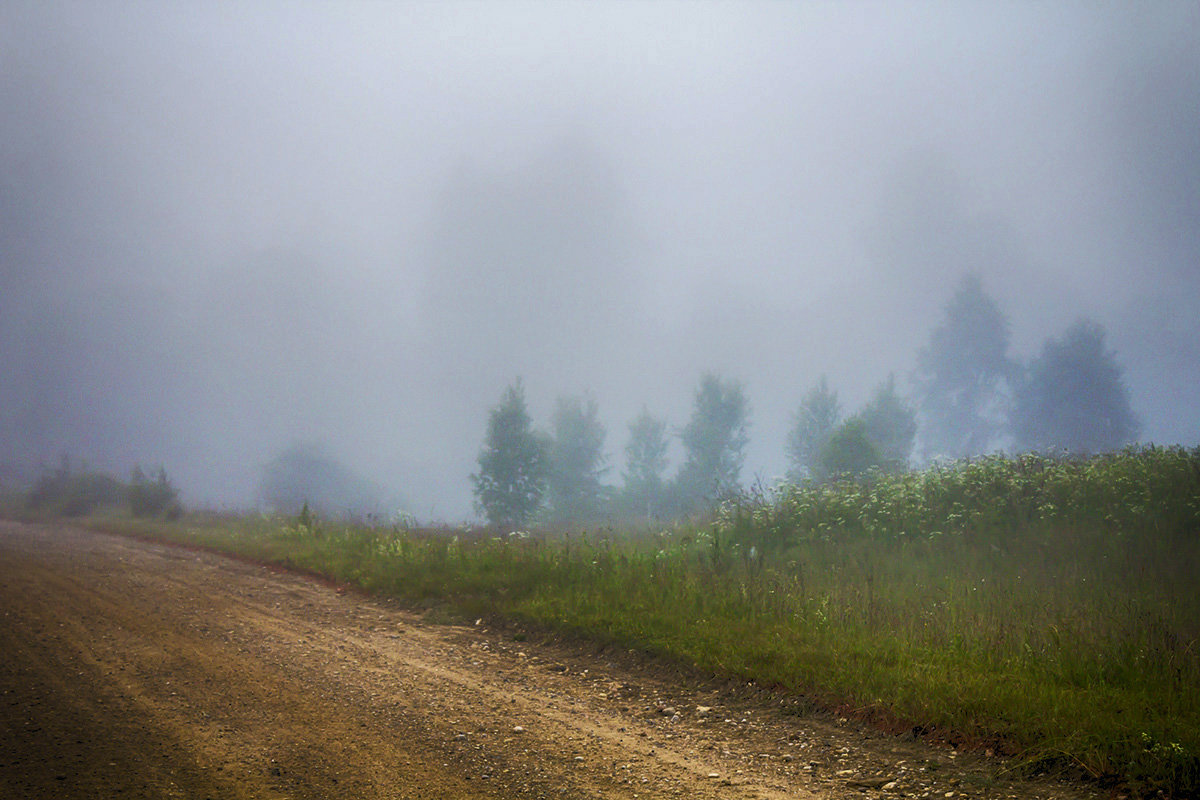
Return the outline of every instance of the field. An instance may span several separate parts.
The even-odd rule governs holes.
[[[995,457],[912,473],[875,475],[864,482],[787,487],[728,500],[708,519],[650,528],[517,532],[350,526],[311,519],[185,517],[172,523],[93,518],[93,525],[193,544],[286,565],[457,615],[503,619],[651,652],[707,673],[736,676],[792,697],[799,714],[809,708],[868,718],[888,727],[1014,756],[1021,770],[1074,772],[1133,793],[1196,796],[1200,787],[1200,450],[1144,448],[1087,460]]]

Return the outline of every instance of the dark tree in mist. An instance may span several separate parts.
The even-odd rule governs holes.
[[[384,509],[380,493],[367,479],[360,476],[337,460],[325,447],[314,443],[295,443],[286,448],[263,468],[259,489],[259,500],[276,513],[297,514],[306,505],[313,511],[327,517],[356,516],[378,513]]]
[[[835,430],[820,452],[820,470],[824,478],[857,477],[880,465],[882,460],[879,449],[871,439],[866,423],[861,416],[855,415],[844,422]]]
[[[996,447],[1006,431],[1010,384],[1015,368],[1007,354],[1009,343],[1009,322],[994,301],[986,294],[979,276],[972,274],[964,277],[946,306],[944,318],[932,331],[929,342],[919,353],[914,379],[920,416],[923,455],[927,458],[940,457],[959,458],[986,452]]]
[[[889,375],[888,379],[877,387],[869,402],[857,413],[837,427],[826,439],[817,454],[817,465],[813,473],[820,479],[861,476],[871,469],[898,470],[905,468],[913,448],[917,426],[915,410],[897,392],[894,375]]]
[[[525,525],[542,506],[546,492],[549,461],[546,442],[534,431],[527,409],[522,381],[518,380],[507,388],[499,404],[491,410],[484,444],[478,457],[479,472],[471,476],[478,511],[484,514],[490,523],[508,527]]]
[[[897,393],[894,375],[889,375],[888,379],[877,388],[871,399],[858,415],[863,425],[865,435],[871,442],[878,454],[878,466],[892,470],[902,469],[906,467],[913,448],[917,427],[915,410]]]
[[[680,434],[685,451],[685,459],[676,480],[676,490],[684,510],[694,509],[704,502],[739,488],[739,479],[748,437],[748,402],[741,385],[735,381],[724,381],[712,374],[705,374],[696,392],[692,417]]]
[[[805,395],[797,412],[786,444],[787,456],[791,464],[790,477],[794,480],[810,477],[821,478],[821,454],[840,421],[841,409],[836,392],[830,389],[826,377],[822,376],[819,383]]]
[[[647,410],[643,409],[640,415],[629,424],[629,438],[625,449],[626,467],[623,474],[624,484],[622,499],[628,511],[639,516],[654,517],[666,512],[664,506],[667,488],[664,476],[667,465],[668,438],[666,421],[652,416]]]
[[[1014,434],[1018,448],[1033,450],[1065,450],[1073,454],[1087,454],[1116,450],[1136,438],[1140,426],[1131,408],[1129,392],[1114,353],[1105,349],[1105,329],[1097,323],[1083,318],[1070,327],[1062,338],[1048,340],[1037,358],[1030,364],[1026,378],[1017,391],[1013,419]]]
[[[178,491],[168,477],[164,467],[160,466],[151,478],[139,465],[135,465],[132,471],[128,489],[128,496],[131,514],[143,517],[164,514],[175,519],[181,514],[182,510],[178,502]]]
[[[600,479],[607,470],[603,450],[606,432],[598,417],[597,403],[593,397],[559,397],[553,420],[553,437],[550,447],[550,467],[548,479],[548,495],[551,513],[557,521],[596,519],[603,510],[605,491]]]

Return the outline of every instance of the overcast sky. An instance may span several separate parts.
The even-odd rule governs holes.
[[[751,442],[743,478],[771,481],[787,468],[782,443],[799,399],[824,373],[852,411],[893,371],[903,386],[959,277],[974,270],[1012,322],[1013,356],[1026,360],[1083,314],[1103,324],[1130,386],[1145,441],[1200,444],[1200,4],[1180,3],[787,3],[4,2],[0,10],[0,462],[8,469],[55,462],[61,453],[124,473],[135,462],[165,465],[191,504],[248,505],[261,467],[292,441],[322,442],[352,467],[405,496],[417,516],[455,521],[471,515],[470,480],[491,405],[521,375],[537,422],[547,426],[556,396],[592,391],[605,421],[616,482],[629,421],[644,407],[678,427],[686,422],[698,377],[707,370],[744,382],[752,407]]]

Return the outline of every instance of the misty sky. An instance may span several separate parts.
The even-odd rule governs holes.
[[[454,521],[471,516],[470,480],[490,408],[515,376],[523,376],[534,417],[547,426],[556,396],[593,391],[605,422],[616,483],[629,421],[644,407],[682,427],[703,371],[742,380],[752,405],[751,442],[743,478],[772,481],[787,468],[782,444],[799,400],[824,372],[851,412],[893,371],[903,386],[960,275],[975,270],[1012,323],[1013,355],[1026,360],[1083,314],[1103,323],[1129,382],[1146,441],[1200,444],[1200,5],[1193,2],[1109,3],[71,3],[6,1],[0,7],[0,461],[10,473],[71,456],[124,474],[136,462],[165,465],[190,504],[249,505],[261,467],[292,441],[321,442],[355,469],[404,496],[417,516]]]

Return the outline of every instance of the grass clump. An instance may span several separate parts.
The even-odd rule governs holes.
[[[984,745],[1012,754],[1029,770],[1070,768],[1141,793],[1195,796],[1200,784],[1200,451],[1149,447],[1083,460],[990,457],[913,473],[870,475],[863,481],[791,486],[726,501],[711,519],[648,532],[526,533],[337,525],[314,520],[247,518],[158,527],[161,535],[281,563],[425,605],[449,604],[463,614],[498,614],[645,650],[809,698],[813,702],[938,735],[960,745]]]

